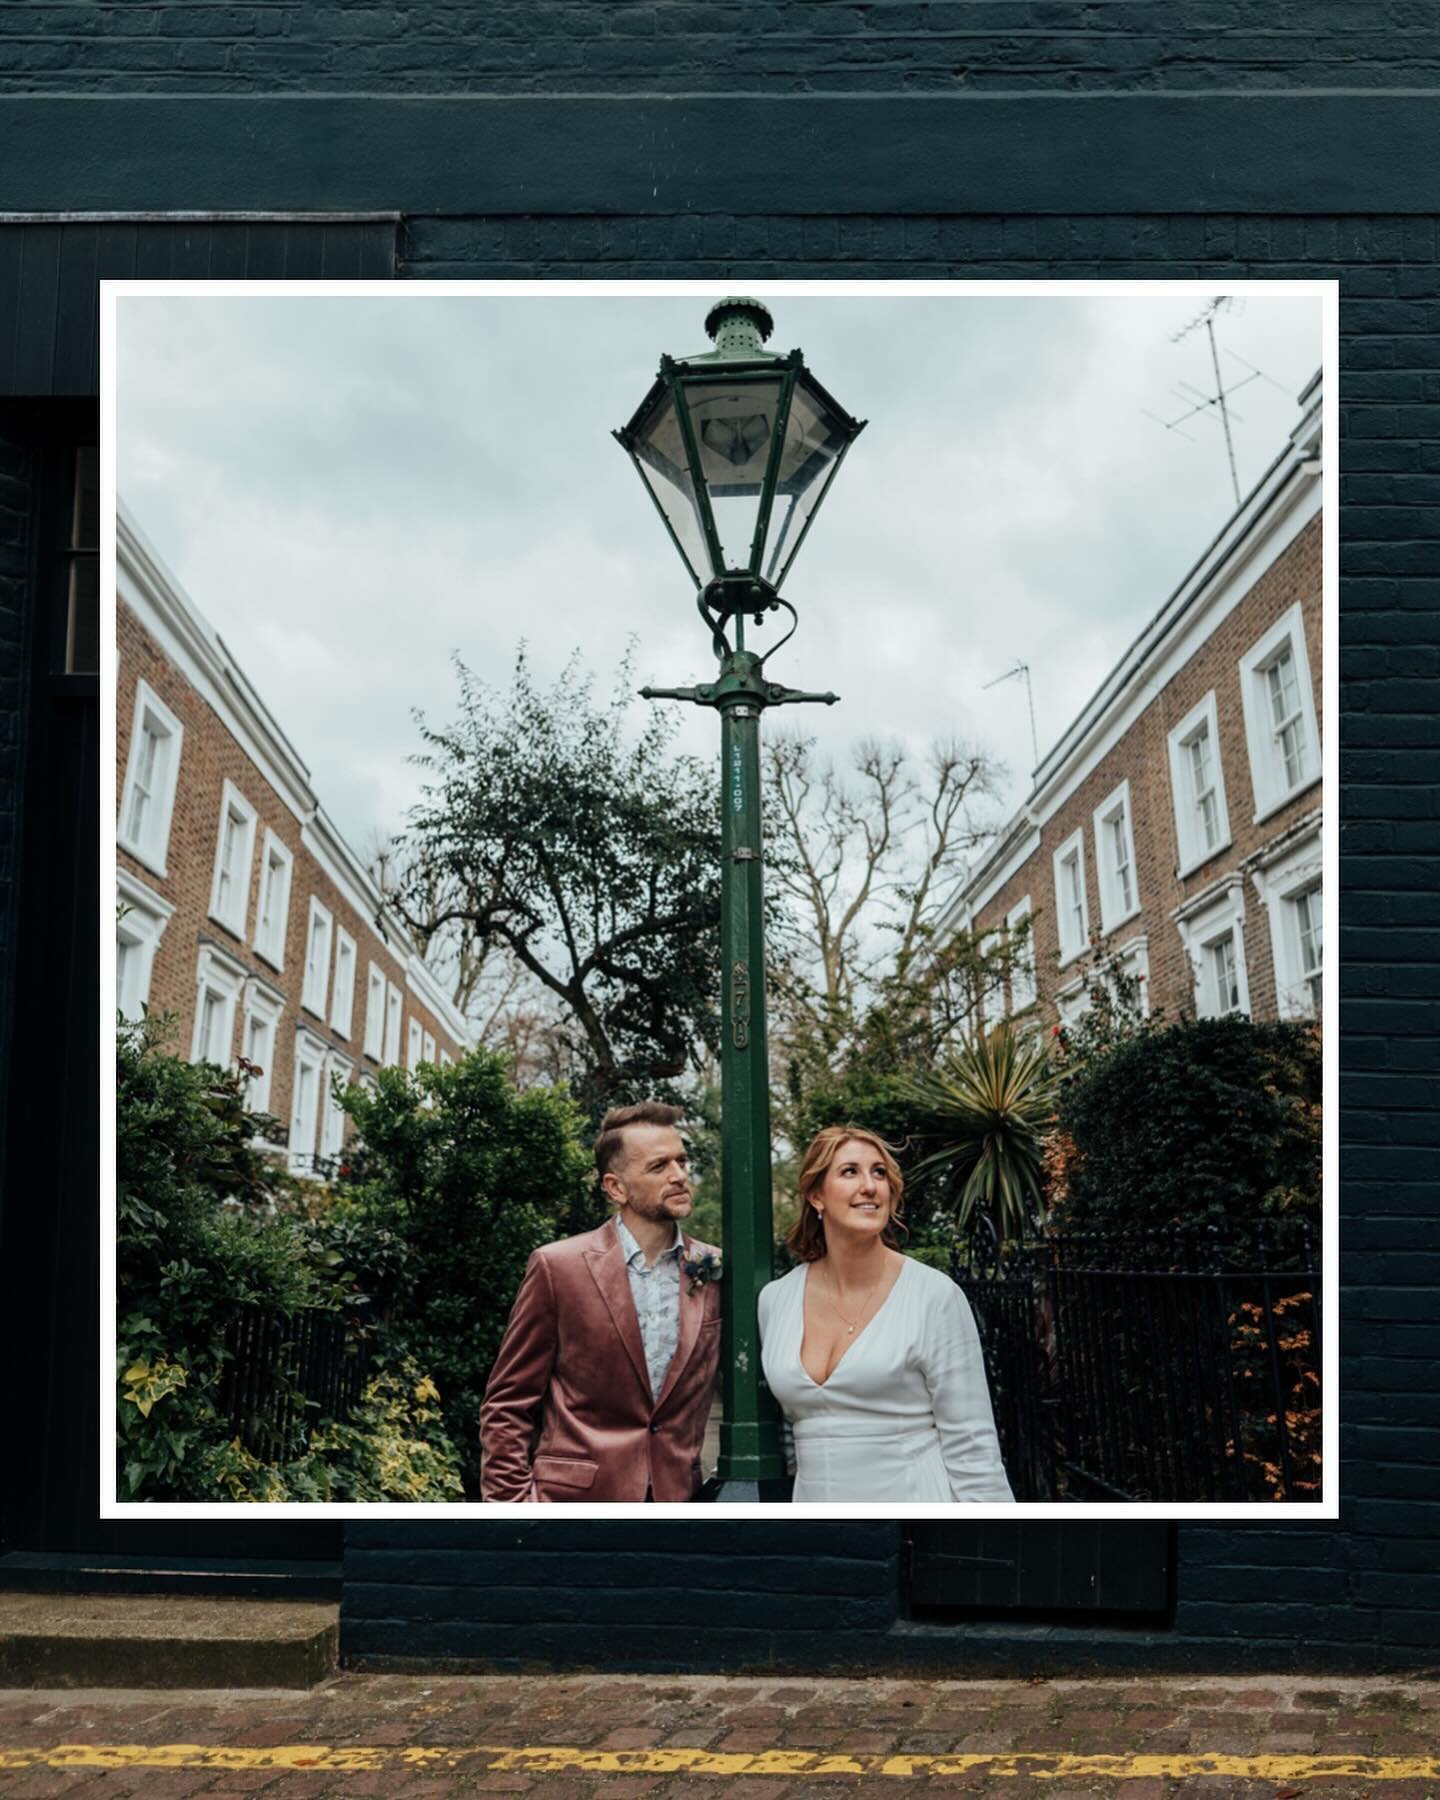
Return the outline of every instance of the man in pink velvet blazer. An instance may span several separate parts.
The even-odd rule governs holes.
[[[688,1160],[676,1123],[680,1109],[649,1101],[607,1113],[596,1143],[596,1170],[616,1213],[597,1230],[543,1246],[532,1254],[486,1387],[480,1418],[482,1498],[491,1502],[689,1502],[702,1484],[701,1447],[719,1366],[720,1294],[714,1281],[695,1282],[685,1266],[719,1253],[683,1233],[679,1223],[693,1208]]]

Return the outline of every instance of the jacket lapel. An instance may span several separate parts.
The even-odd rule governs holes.
[[[607,1308],[613,1323],[646,1395],[650,1393],[649,1377],[639,1325],[620,1242],[612,1222],[603,1227],[603,1238],[596,1247],[585,1251],[585,1262]]]
[[[686,1235],[680,1270],[679,1333],[677,1347],[656,1400],[657,1408],[665,1399],[687,1363],[695,1347],[704,1313],[704,1290],[702,1285],[693,1294],[689,1291],[691,1284],[684,1271],[683,1260],[693,1255],[693,1241]]]

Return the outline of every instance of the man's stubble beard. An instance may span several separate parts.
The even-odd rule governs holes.
[[[693,1210],[693,1194],[687,1194],[682,1198],[646,1202],[627,1196],[626,1206],[622,1209],[651,1222],[685,1219]]]

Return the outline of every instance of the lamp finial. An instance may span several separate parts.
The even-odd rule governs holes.
[[[716,355],[741,358],[763,354],[762,346],[774,329],[773,318],[768,308],[759,299],[743,296],[730,296],[719,301],[706,313],[705,328],[714,343]]]

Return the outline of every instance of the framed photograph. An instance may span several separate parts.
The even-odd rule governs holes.
[[[102,431],[69,515],[73,633],[98,632],[102,726],[102,1517],[496,1516],[963,1519],[1336,1519],[1336,282],[764,282],[740,295],[693,282],[108,282],[101,292]]]

